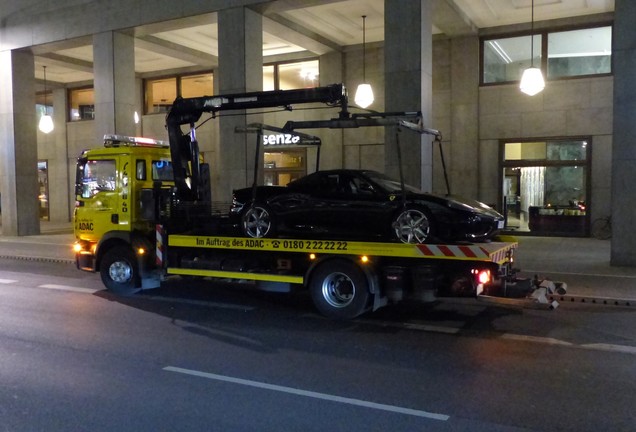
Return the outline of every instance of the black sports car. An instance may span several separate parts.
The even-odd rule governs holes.
[[[405,185],[403,193],[401,183],[375,171],[339,169],[316,172],[291,182],[286,186],[260,186],[235,190],[230,215],[235,225],[239,226],[243,235],[255,238],[285,236],[294,236],[302,238],[328,238],[348,240],[386,241],[401,241],[405,243],[474,242],[488,241],[503,227],[504,217],[483,203],[447,196],[424,193],[413,187]]]

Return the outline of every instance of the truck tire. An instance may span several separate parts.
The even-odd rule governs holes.
[[[106,252],[101,261],[100,268],[100,275],[103,283],[109,290],[119,295],[128,296],[134,294],[140,290],[138,267],[137,261],[131,249],[126,246],[115,246]]]
[[[320,313],[330,318],[342,320],[347,320],[355,318],[367,310],[370,297],[368,280],[362,270],[353,262],[346,260],[339,259],[326,261],[318,266],[313,272],[310,279],[309,288],[313,302]]]

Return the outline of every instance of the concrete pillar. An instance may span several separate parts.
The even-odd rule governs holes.
[[[65,87],[57,88],[52,91],[53,107],[53,117],[55,128],[53,132],[47,138],[46,146],[49,141],[54,148],[53,159],[49,161],[48,171],[49,191],[49,217],[52,222],[67,222],[71,220],[71,209],[75,201],[70,199],[71,186],[74,186],[74,180],[69,175],[69,160],[67,140],[66,121],[68,109],[67,104],[67,92]],[[70,155],[76,158],[79,155]]]
[[[479,188],[479,108],[479,40],[477,36],[464,37],[451,39],[451,82],[451,128],[450,135],[451,139],[450,148],[443,149],[445,154],[449,154],[450,168],[448,174],[452,193],[472,198],[478,200]],[[447,131],[441,131],[444,135]]]
[[[636,3],[632,0],[615,0],[613,44],[614,100],[613,125],[611,206],[612,224],[611,264],[618,266],[636,266],[636,230],[634,230],[634,221],[636,205],[636,189],[634,185],[636,178],[636,145],[634,139],[636,135],[636,86],[632,83],[636,74],[636,29],[633,24],[636,20]]]
[[[35,93],[34,60],[32,53],[17,51],[2,51],[0,55],[0,117],[0,164],[2,215],[2,235],[16,236],[40,234],[37,168],[37,121],[35,113]]]
[[[219,79],[219,89],[217,94],[228,94],[249,92],[262,90],[263,75],[262,40],[262,16],[247,8],[239,7],[223,10],[218,13]],[[256,138],[255,134],[237,134],[234,129],[238,126],[244,126],[248,123],[262,121],[262,116],[254,115],[221,117],[219,121],[220,137],[215,163],[211,166],[212,172],[213,201],[231,201],[232,188],[240,188],[251,184],[253,179]],[[262,175],[262,150],[259,167]],[[223,171],[223,176],[218,175]]]
[[[432,0],[385,0],[385,108],[386,112],[397,111],[422,111],[425,126],[432,128]],[[421,136],[403,131],[399,137],[405,182],[420,187],[426,191],[432,191],[432,138],[426,135]],[[397,142],[394,128],[386,128],[385,137],[385,170],[390,176],[398,178],[399,170],[397,151]]]
[[[95,108],[95,125],[96,143],[102,143],[104,134],[135,135],[136,131],[134,120],[134,113],[137,103],[135,82],[134,59],[134,41],[133,37],[117,32],[104,32],[93,35]]]

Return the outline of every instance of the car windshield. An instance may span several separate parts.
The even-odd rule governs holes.
[[[398,192],[402,190],[401,186],[400,181],[392,179],[384,174],[378,172],[372,171],[366,171],[364,174],[371,180],[383,188],[388,192]],[[421,190],[413,186],[405,184],[404,186],[406,191],[416,193],[421,193]]]

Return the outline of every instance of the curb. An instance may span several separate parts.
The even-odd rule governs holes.
[[[21,256],[10,255],[0,255],[0,259],[10,259],[26,261],[43,262],[59,263],[68,264],[75,264],[75,260],[73,259],[46,257]]]

